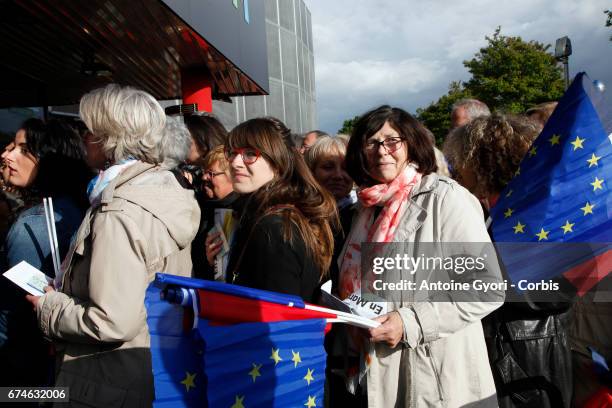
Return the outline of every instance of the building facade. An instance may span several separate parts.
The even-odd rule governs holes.
[[[264,116],[273,116],[281,119],[294,133],[300,133],[315,129],[317,125],[311,14],[302,0],[265,0],[265,8],[269,86],[269,96],[244,96],[231,98],[232,103],[213,100],[213,112],[229,130],[247,119]]]

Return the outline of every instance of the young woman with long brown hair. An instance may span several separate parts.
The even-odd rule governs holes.
[[[245,286],[298,295],[306,301],[312,301],[316,299],[321,278],[328,270],[333,252],[333,236],[330,224],[337,225],[337,212],[334,198],[318,184],[307,167],[302,157],[292,144],[289,131],[283,123],[273,118],[257,118],[242,123],[231,131],[226,149],[234,190],[244,195],[242,206],[238,209],[240,216],[240,226],[236,233],[232,246],[228,268],[228,281]]]

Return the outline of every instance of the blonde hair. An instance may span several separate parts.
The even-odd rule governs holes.
[[[219,145],[210,150],[203,160],[203,169],[205,170],[217,162],[219,163],[219,166],[222,171],[227,172],[229,169],[229,163],[226,158],[224,148],[225,150],[225,145]]]
[[[343,158],[346,156],[347,145],[348,143],[345,139],[340,137],[323,136],[318,138],[311,148],[307,150],[304,156],[306,162],[311,171],[313,171],[321,159],[328,157],[334,157],[339,156]]]
[[[144,162],[157,164],[163,161],[163,153],[160,147],[166,122],[166,116],[163,109],[153,96],[141,90],[129,87],[122,87],[116,84],[110,84],[104,87],[96,89],[84,95],[80,102],[80,115],[87,127],[102,145],[102,149],[106,158],[116,162],[129,158],[137,159]]]

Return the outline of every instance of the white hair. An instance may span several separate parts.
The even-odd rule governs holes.
[[[476,99],[462,99],[457,101],[453,104],[451,112],[454,112],[456,109],[461,108],[465,109],[466,112],[469,119],[470,120],[480,116],[490,116],[491,114],[490,110],[486,104]]]
[[[116,84],[110,84],[104,87],[96,89],[84,95],[80,102],[80,116],[88,128],[102,145],[105,156],[115,162],[130,158],[138,159],[144,162],[159,164],[163,158],[160,147],[166,122],[166,116],[163,109],[153,96],[141,90],[129,87],[122,87]]]
[[[174,117],[168,116],[166,119],[166,125],[164,129],[160,148],[163,158],[163,166],[171,169],[176,167],[185,161],[188,155],[192,141],[191,135],[186,125],[181,117]]]
[[[321,159],[326,157],[335,156],[345,157],[348,143],[343,137],[320,136],[316,141],[305,153],[304,158],[310,169],[313,170]]]

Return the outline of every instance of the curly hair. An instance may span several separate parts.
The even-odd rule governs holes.
[[[534,123],[526,117],[500,113],[496,113],[489,117],[478,117],[467,124],[451,131],[444,144],[443,151],[454,170],[454,175],[461,169],[471,170],[476,179],[476,184],[474,194],[478,196],[487,196],[500,193],[507,184],[514,176],[522,159],[537,136],[538,130]]]

